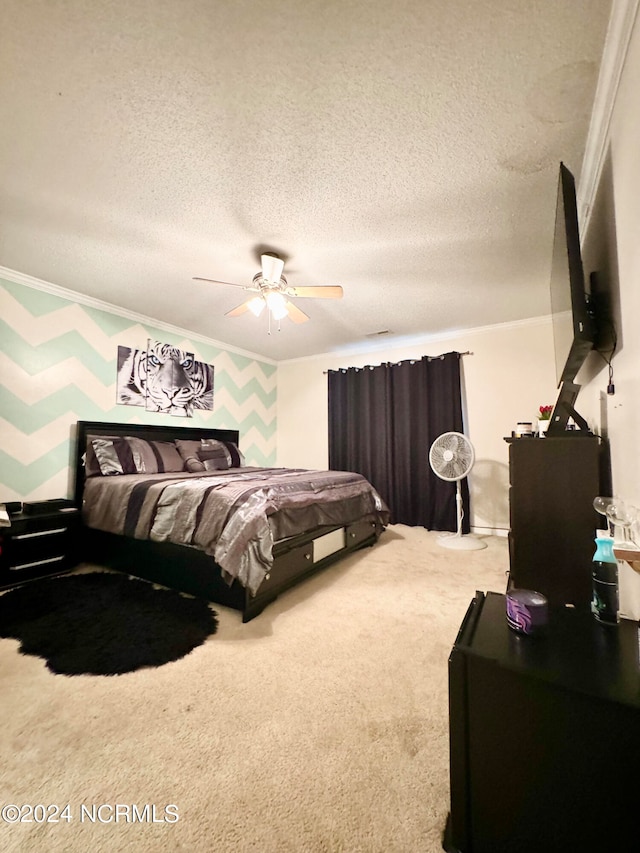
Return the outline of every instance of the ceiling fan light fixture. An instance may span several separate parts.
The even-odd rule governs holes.
[[[288,310],[285,306],[276,310],[272,310],[272,314],[275,320],[280,320],[284,318],[284,317],[288,316]]]
[[[250,300],[247,304],[247,306],[254,316],[259,317],[264,309],[265,307],[265,300],[260,296],[256,296]]]
[[[275,291],[266,294],[265,299],[267,305],[273,316],[277,321],[287,316],[288,311],[285,298],[282,293]]]
[[[237,317],[249,311],[258,318],[267,306],[268,324],[269,334],[271,334],[271,319],[276,321],[280,331],[280,321],[287,316],[295,324],[305,323],[311,318],[289,299],[299,297],[333,299],[340,299],[343,295],[342,286],[314,286],[290,287],[283,273],[284,261],[272,253],[261,253],[261,271],[254,275],[250,286],[214,279],[196,277],[195,280],[240,287],[258,294],[230,311],[226,312],[225,316]]]

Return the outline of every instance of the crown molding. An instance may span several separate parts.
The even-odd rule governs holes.
[[[278,365],[275,360],[233,346],[228,344],[138,313],[126,309],[105,301],[70,290],[54,284],[5,267],[0,266],[0,278],[54,295],[69,301],[119,316],[145,326],[149,325],[179,337],[188,339],[244,356],[253,360],[273,365]]]
[[[626,58],[637,15],[640,0],[613,0],[612,8],[605,40],[589,129],[587,137],[578,190],[578,219],[580,223],[582,241],[586,234],[608,148],[611,119]]]
[[[250,359],[276,366],[331,357],[357,354],[365,352],[378,352],[451,340],[472,335],[530,326],[540,326],[550,323],[552,318],[548,315],[466,329],[454,329],[434,334],[425,334],[409,336],[384,337],[375,343],[369,339],[360,343],[338,348],[328,352],[277,361],[198,334],[115,305],[62,287],[0,265],[0,278],[46,292],[69,301],[114,314],[144,325],[150,325],[158,329],[250,358]]]

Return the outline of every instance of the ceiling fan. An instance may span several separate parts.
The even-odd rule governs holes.
[[[259,317],[266,306],[269,310],[269,315],[278,321],[287,316],[295,323],[304,323],[310,318],[289,299],[293,297],[341,299],[343,295],[342,286],[310,286],[296,287],[290,286],[283,274],[284,261],[273,253],[262,253],[261,258],[261,271],[254,276],[251,286],[199,277],[194,277],[195,280],[241,287],[257,294],[232,310],[228,311],[225,316],[234,317],[239,316],[248,310]]]

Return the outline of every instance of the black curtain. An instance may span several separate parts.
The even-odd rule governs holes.
[[[360,473],[369,480],[389,506],[392,522],[454,532],[457,528],[456,499],[456,484],[441,480],[431,470],[428,459],[429,449],[436,437],[447,431],[464,432],[463,427],[459,353],[452,352],[444,355],[362,368],[328,371],[329,441],[329,468],[336,470],[348,470]],[[463,532],[469,533],[469,498],[467,479],[461,482],[464,509]]]

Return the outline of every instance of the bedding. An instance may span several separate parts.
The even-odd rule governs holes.
[[[224,453],[207,442],[193,442],[194,447],[180,447],[190,442],[175,442],[188,471],[162,473],[120,473],[116,476],[90,476],[84,482],[83,519],[87,527],[131,538],[173,543],[202,550],[215,560],[228,584],[236,580],[255,596],[272,566],[274,543],[325,525],[342,525],[362,520],[386,527],[389,517],[388,509],[375,490],[363,476],[350,472],[275,468],[229,467],[224,465],[243,461],[229,446]]]
[[[136,576],[241,611],[243,623],[253,619],[286,590],[359,549],[375,545],[388,521],[388,510],[371,485],[360,475],[347,472],[311,471],[247,467],[239,447],[238,430],[204,427],[184,427],[177,424],[144,424],[77,421],[74,499],[84,515],[77,548],[82,560]],[[94,448],[94,441],[106,441],[101,447],[102,469]]]

